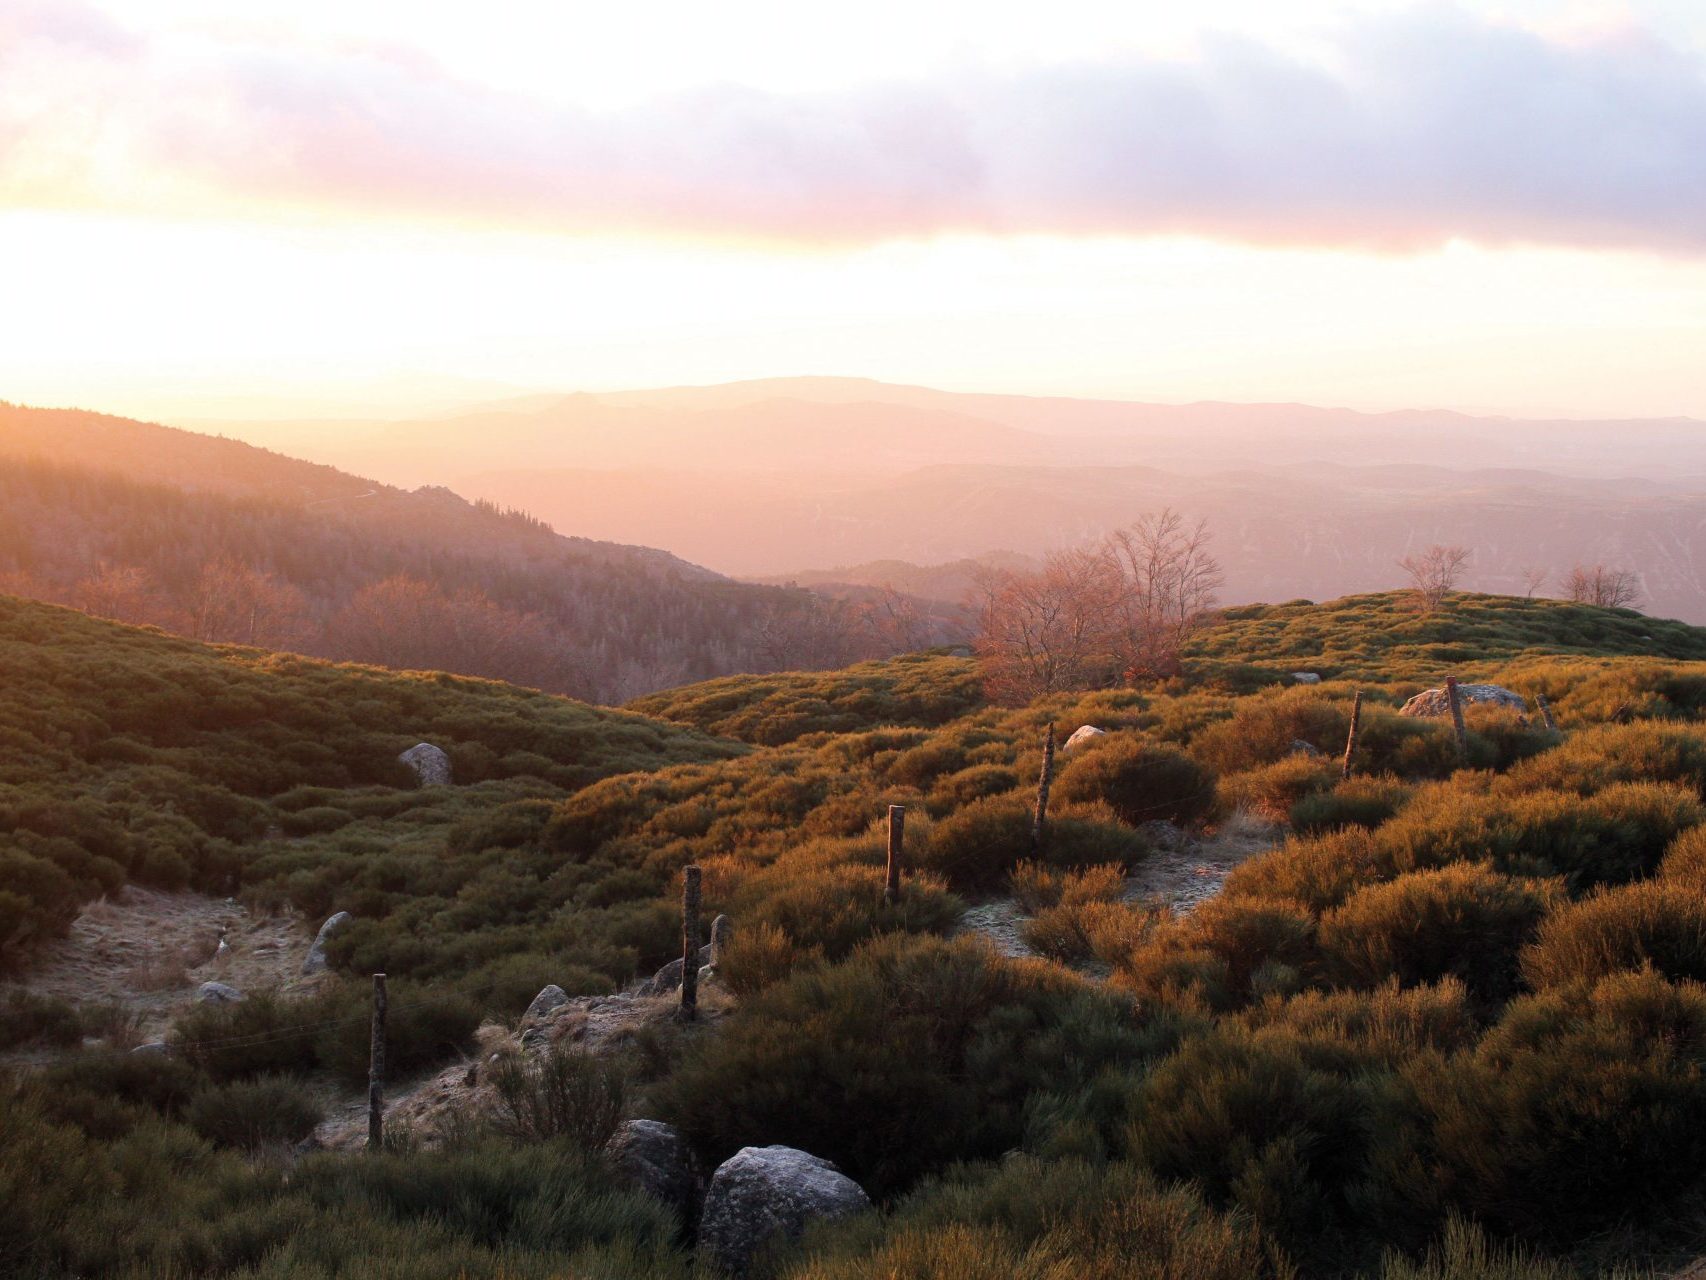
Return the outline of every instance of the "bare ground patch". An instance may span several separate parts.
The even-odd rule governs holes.
[[[124,1007],[136,1016],[140,1039],[158,1038],[174,1018],[191,1004],[197,987],[205,981],[220,981],[245,992],[264,989],[308,992],[318,980],[299,974],[313,937],[304,920],[294,915],[256,915],[235,901],[190,893],[168,893],[131,886],[116,897],[90,902],[72,925],[68,935],[39,949],[28,969],[0,986],[0,992],[16,987],[79,1004],[110,1004]],[[216,955],[222,933],[228,947],[224,956]]]

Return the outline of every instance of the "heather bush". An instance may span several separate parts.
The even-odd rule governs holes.
[[[1411,785],[1390,776],[1359,776],[1338,782],[1329,789],[1314,791],[1302,796],[1291,805],[1287,816],[1292,829],[1305,834],[1317,834],[1352,826],[1372,829],[1380,826],[1397,813],[1409,799],[1413,791]]]
[[[1464,983],[1451,977],[1431,985],[1402,987],[1391,977],[1377,987],[1363,990],[1307,990],[1289,996],[1272,994],[1237,1015],[1241,1023],[1252,1028],[1279,1027],[1313,1044],[1342,1048],[1348,1058],[1394,1066],[1427,1051],[1447,1052],[1472,1046],[1482,1029]]]
[[[218,1146],[255,1150],[273,1143],[295,1143],[309,1136],[322,1119],[322,1110],[311,1094],[299,1083],[276,1077],[262,1077],[213,1086],[196,1094],[185,1111],[185,1122],[199,1135]]]
[[[1559,894],[1551,882],[1506,876],[1472,863],[1410,874],[1361,889],[1321,917],[1318,938],[1322,971],[1329,982],[1372,989],[1392,978],[1407,987],[1453,977],[1463,983],[1477,1000],[1495,1008],[1517,990],[1519,952]]]
[[[1338,767],[1330,761],[1305,754],[1295,754],[1246,771],[1222,776],[1219,785],[1220,800],[1223,807],[1229,809],[1243,809],[1271,821],[1286,821],[1306,799],[1332,788],[1339,776]]]
[[[1110,733],[1075,750],[1055,784],[1055,795],[1063,804],[1105,802],[1123,822],[1134,825],[1162,819],[1183,826],[1197,825],[1214,811],[1216,778],[1212,771],[1183,754],[1155,744],[1134,733]]]
[[[1576,982],[1593,982],[1619,972],[1650,967],[1673,979],[1706,980],[1706,900],[1697,886],[1664,879],[1607,888],[1585,899],[1559,908],[1545,920],[1531,946],[1522,953],[1522,973],[1532,987],[1545,988]]]
[[[623,1119],[628,1090],[626,1072],[620,1064],[564,1047],[527,1056],[513,1055],[502,1057],[491,1067],[490,1078],[494,1096],[492,1121],[499,1132],[519,1141],[534,1143],[560,1138],[591,1154],[603,1151]]]

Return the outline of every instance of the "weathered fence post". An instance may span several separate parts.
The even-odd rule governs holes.
[[[1047,727],[1031,832],[1030,849],[1033,858],[1040,858],[1045,847],[1047,808],[1051,784],[1055,749],[1055,732],[1052,722]]]
[[[1460,762],[1466,762],[1468,753],[1465,723],[1458,683],[1454,676],[1448,676],[1446,680],[1446,694],[1455,732],[1457,754]]]
[[[888,810],[888,833],[887,858],[884,897],[888,904],[895,904],[899,899],[903,853],[905,806],[889,805]]]
[[[1341,778],[1346,781],[1352,776],[1353,758],[1360,732],[1360,721],[1362,706],[1362,693],[1358,689],[1354,694],[1346,745],[1341,768]]]
[[[369,1126],[367,1150],[377,1152],[383,1149],[384,1100],[383,1095],[385,1073],[387,994],[385,973],[377,973],[372,976],[373,996],[370,1046],[369,1095]]]
[[[684,1021],[696,1020],[697,1006],[697,984],[699,965],[699,922],[701,895],[701,867],[689,864],[683,871],[683,966],[679,1017]]]
[[[1548,701],[1544,693],[1536,693],[1536,701],[1544,724],[1547,730],[1557,733],[1557,725]]]

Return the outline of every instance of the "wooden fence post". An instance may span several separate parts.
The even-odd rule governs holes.
[[[1448,676],[1446,680],[1447,699],[1453,723],[1459,762],[1466,762],[1468,753],[1465,723],[1458,683],[1454,676]]]
[[[1354,694],[1346,745],[1341,770],[1341,780],[1348,780],[1352,775],[1353,764],[1352,763],[1360,732],[1360,721],[1362,706],[1362,693],[1358,689]]]
[[[886,903],[892,905],[898,902],[903,858],[904,825],[905,807],[891,804],[888,808],[888,833],[887,858],[884,897]]]
[[[701,893],[701,867],[689,864],[683,871],[683,966],[679,1017],[684,1021],[695,1021],[697,1010],[697,984],[699,965],[699,924]]]
[[[385,973],[377,973],[372,976],[373,996],[370,1046],[368,1151],[378,1152],[383,1149],[384,1100],[383,1095],[385,1073],[387,994]]]
[[[1047,811],[1055,751],[1055,731],[1052,721],[1047,728],[1032,825],[1030,847],[1031,857],[1041,858],[1045,843]]]
[[[1536,701],[1544,724],[1547,730],[1557,733],[1557,725],[1548,701],[1544,693],[1536,693]]]

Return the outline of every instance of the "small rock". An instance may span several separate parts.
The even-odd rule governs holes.
[[[195,1003],[223,1004],[239,1002],[245,999],[244,995],[234,987],[215,981],[201,983],[194,997]]]
[[[674,1209],[686,1224],[694,1219],[700,1188],[700,1181],[691,1147],[679,1129],[662,1122],[642,1119],[624,1122],[613,1138],[609,1149],[617,1167],[641,1190]]]
[[[1076,730],[1067,738],[1062,747],[1062,751],[1069,751],[1090,741],[1100,736],[1104,736],[1107,731],[1094,726],[1086,725]]]
[[[670,962],[661,968],[645,983],[639,989],[637,993],[644,996],[653,996],[664,995],[682,986],[684,966],[683,960],[678,958]],[[712,947],[708,944],[701,947],[698,958],[701,968],[711,962]]]
[[[1320,683],[1321,677],[1317,672],[1297,671],[1291,673],[1293,681],[1298,684],[1312,685]]]
[[[346,911],[339,911],[325,921],[318,932],[301,967],[301,971],[304,975],[324,971],[327,967],[327,960],[325,954],[325,945],[332,935],[352,919],[351,915]]]
[[[1300,756],[1310,758],[1322,758],[1323,753],[1311,743],[1300,739],[1293,739],[1289,745],[1288,756]]]
[[[431,744],[423,742],[401,753],[398,759],[414,771],[421,786],[452,785],[452,771],[449,758],[441,749]]]
[[[828,1161],[786,1146],[745,1147],[715,1170],[703,1205],[698,1244],[713,1263],[736,1276],[745,1276],[759,1250],[775,1236],[797,1240],[812,1222],[844,1217],[868,1209],[871,1203],[861,1188]]]
[[[1527,705],[1523,697],[1504,687],[1491,684],[1459,684],[1458,689],[1460,702],[1464,704],[1481,703],[1510,709],[1520,713],[1526,713]],[[1399,715],[1417,717],[1441,717],[1450,715],[1449,699],[1445,687],[1426,690],[1409,699],[1400,710]]]
[[[568,1003],[569,998],[564,990],[556,984],[549,984],[539,991],[523,1015],[523,1021],[534,1021],[559,1008]]]

